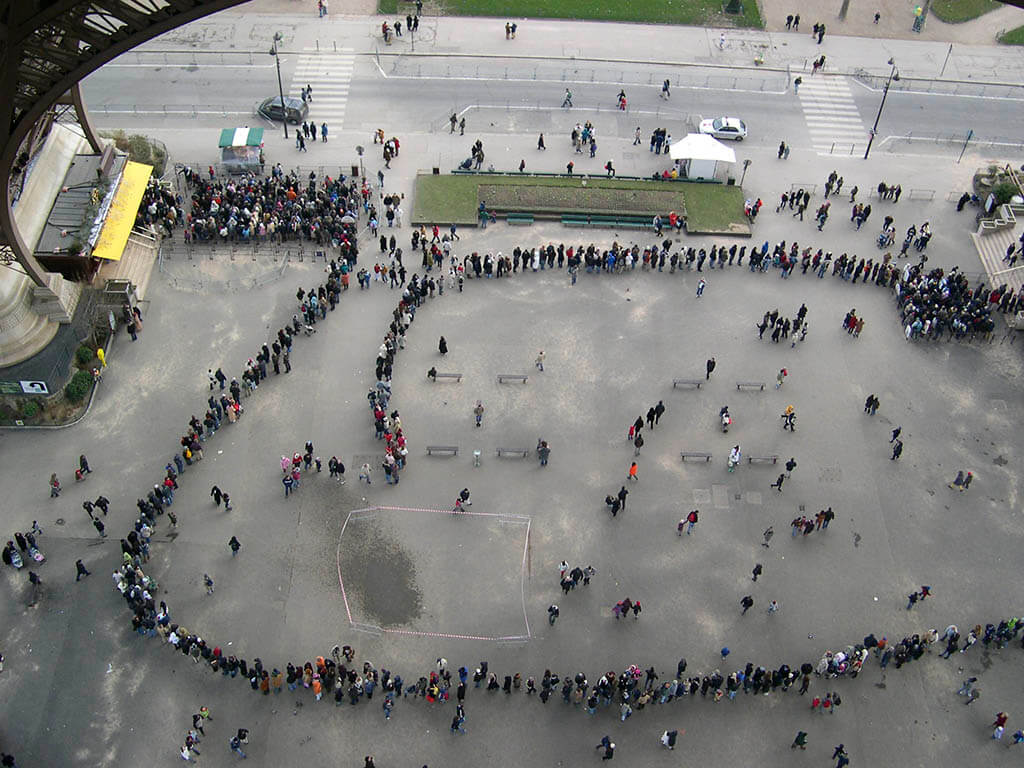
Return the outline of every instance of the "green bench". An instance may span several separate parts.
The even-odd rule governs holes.
[[[561,220],[564,226],[597,227],[601,227],[617,229],[634,229],[641,230],[651,228],[653,224],[645,218],[635,217],[596,216],[563,216]]]
[[[534,218],[533,214],[523,213],[508,213],[506,216],[506,220],[509,225],[532,225],[534,222]]]

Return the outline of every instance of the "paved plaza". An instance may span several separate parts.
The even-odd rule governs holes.
[[[366,394],[375,385],[374,358],[401,294],[376,281],[361,291],[355,281],[313,336],[296,336],[290,374],[271,375],[243,402],[245,414],[206,440],[204,458],[179,476],[174,530],[160,517],[146,568],[176,622],[230,654],[283,670],[351,644],[357,668],[366,660],[414,684],[444,657],[452,670],[486,661],[497,677],[585,674],[590,682],[634,664],[671,682],[683,656],[689,677],[756,666],[797,668],[874,635],[891,641],[955,623],[961,631],[1020,614],[1014,573],[1022,541],[1019,472],[1022,348],[1000,325],[990,340],[907,343],[890,289],[807,274],[752,273],[743,268],[582,274],[573,286],[564,268],[467,281],[423,302],[395,362],[391,406],[398,410],[411,452],[399,485],[385,484]],[[296,292],[325,282],[325,263],[292,260],[274,277],[272,263],[189,262],[179,255],[154,276],[138,342],[115,336],[102,384],[82,422],[62,430],[6,431],[0,444],[0,481],[7,497],[0,518],[10,535],[39,522],[43,582],[35,602],[24,571],[2,569],[3,741],[24,766],[170,765],[199,706],[212,710],[197,762],[218,767],[240,759],[225,747],[237,728],[249,728],[252,765],[361,765],[366,754],[385,766],[576,765],[601,759],[594,746],[609,733],[621,765],[823,765],[841,742],[856,766],[1010,765],[1020,761],[1009,735],[1024,725],[1020,642],[938,659],[939,643],[918,662],[883,671],[872,655],[857,679],[812,676],[809,693],[692,697],[639,710],[623,723],[616,704],[589,717],[579,706],[468,686],[465,735],[449,732],[455,705],[401,697],[385,722],[380,690],[354,707],[299,689],[267,697],[131,630],[129,613],[109,577],[120,561],[118,540],[136,520],[135,500],[162,478],[191,416],[205,413],[210,367],[234,377],[298,310]],[[749,240],[675,235],[676,247],[787,242],[878,258],[873,240],[882,216],[893,210],[899,231],[929,219],[935,231],[927,264],[977,273],[967,211],[959,220],[945,194],[963,190],[984,156],[925,158],[880,152],[867,162],[798,153],[786,164],[773,156],[778,137],[764,134],[744,147],[754,159],[744,189],[766,202]],[[934,199],[876,205],[873,222],[858,232],[848,222],[845,191],[824,231],[774,210],[777,195],[793,184],[821,184],[834,166],[866,194],[882,179],[937,191]],[[517,246],[654,243],[653,234],[501,224],[460,232],[455,254],[511,252]],[[387,186],[410,195],[415,172],[436,162],[446,168],[471,142],[419,127],[405,139]],[[807,306],[808,338],[795,346],[758,339],[757,325],[768,310],[790,318]],[[534,126],[524,123],[472,131],[513,161],[535,145]],[[285,498],[280,459],[301,451],[308,440],[325,466]],[[627,428],[661,400],[666,410],[636,456]],[[101,493],[111,499],[107,538],[100,540],[80,503]],[[793,538],[789,522],[831,506],[836,515],[828,529]],[[363,140],[377,120],[348,106],[345,147]],[[590,584],[561,593],[561,561],[596,570]],[[727,466],[728,450],[739,443],[745,457],[778,455],[780,463]],[[628,153],[633,127],[615,117],[608,143]],[[812,713],[809,701],[836,690],[843,698],[836,714]],[[195,138],[165,128],[172,155],[194,150]],[[358,266],[372,269],[380,249],[364,232]],[[969,708],[956,690],[973,675],[983,696]],[[867,322],[856,339],[840,327],[851,307]],[[999,710],[1011,716],[1002,742],[993,741],[989,724]],[[540,161],[556,168],[569,156],[561,137]],[[603,500],[626,485],[626,508],[613,518]],[[616,621],[612,607],[629,596],[643,612]],[[965,494],[947,487],[961,469],[976,476]],[[694,508],[701,516],[691,535],[678,535],[677,524]],[[77,485],[72,470],[83,452],[95,471]],[[346,466],[344,485],[327,476],[332,454]],[[780,416],[790,404],[797,410],[796,432],[783,431]],[[933,596],[907,611],[907,595],[925,585]],[[551,446],[550,464],[541,467],[533,450],[540,438]],[[213,484],[231,494],[232,511],[213,504]],[[560,133],[570,118],[555,111],[539,116]],[[338,149],[321,162],[350,163],[338,126]],[[462,488],[472,491],[465,514],[449,514]],[[905,449],[891,461],[890,434],[900,426]],[[65,482],[60,498],[46,498],[51,471]],[[460,381],[430,381],[429,368],[463,374]],[[779,491],[772,487],[790,456],[798,463]],[[645,150],[628,161],[638,174],[651,172]],[[657,742],[671,728],[681,733],[674,753]],[[270,161],[286,156],[283,140],[268,137]],[[459,446],[457,456],[427,455],[429,445]],[[799,730],[810,734],[806,753],[789,749]],[[718,427],[723,404],[735,420],[727,436]],[[93,575],[76,584],[74,563],[80,557]],[[711,461],[681,461],[680,452],[710,453]],[[703,380],[701,388],[673,387],[673,378]],[[364,461],[374,467],[371,485],[357,478]],[[498,382],[498,374],[527,374],[526,382]],[[863,408],[872,393],[882,404],[872,417]],[[739,381],[766,382],[765,389],[736,390]],[[526,457],[495,455],[498,449],[526,449]],[[393,232],[407,251],[409,226]],[[485,408],[480,428],[472,415],[478,400]]]

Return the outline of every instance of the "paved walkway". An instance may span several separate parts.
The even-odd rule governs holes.
[[[947,42],[957,44],[984,45],[995,44],[999,33],[1024,24],[1024,10],[1008,5],[970,21],[959,24],[946,24],[932,14],[928,17],[921,33],[913,33],[914,7],[923,4],[909,0],[880,0],[867,4],[852,3],[846,19],[838,20],[838,10],[841,3],[836,0],[808,0],[798,3],[788,0],[762,0],[761,7],[766,29],[770,31],[784,31],[787,15],[797,13],[801,16],[800,28],[810,36],[814,23],[823,22],[826,26],[826,35],[836,35],[891,39],[903,39]],[[879,23],[873,21],[875,12],[882,14]]]
[[[808,0],[798,3],[788,0],[762,0],[761,5],[766,32],[784,32],[787,15],[798,12],[801,16],[801,27],[809,37],[814,23],[824,21],[829,36],[848,36],[884,39],[901,39],[976,45],[994,45],[1000,32],[1024,25],[1024,10],[1008,4],[976,19],[959,24],[946,24],[932,14],[928,18],[921,33],[913,33],[912,28],[914,7],[921,4],[910,0],[879,0],[859,8],[853,3],[845,20],[838,20],[837,0]],[[245,5],[225,13],[264,14],[317,14],[316,0],[251,0]],[[376,14],[377,4],[374,0],[329,0],[329,16],[370,16]],[[879,23],[875,25],[873,18],[876,11],[882,15]]]

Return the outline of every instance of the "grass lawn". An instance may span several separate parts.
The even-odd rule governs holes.
[[[474,174],[443,175],[421,174],[416,179],[412,223],[476,225],[479,200],[484,198],[489,209],[505,212],[512,211],[548,214],[577,213],[639,215],[667,214],[671,209],[686,215],[690,231],[710,232],[738,231],[734,227],[746,225],[743,215],[743,194],[740,188],[714,184],[597,178],[588,178],[584,187],[582,178],[480,175]]]
[[[934,0],[931,6],[932,13],[943,22],[952,23],[959,23],[977,18],[1002,6],[1002,4],[993,0]]]
[[[609,0],[520,0],[513,4],[497,0],[436,0],[432,3],[428,1],[429,5],[446,15],[489,16],[505,19],[544,18],[584,19],[589,20],[750,27],[759,28],[763,26],[756,0],[743,0],[743,14],[726,14],[722,12],[723,4],[714,0],[629,0],[625,2]],[[403,0],[379,0],[378,7],[381,15],[406,14],[409,8],[414,8],[414,3]],[[433,12],[431,8],[424,8],[429,12]]]
[[[730,232],[749,232],[747,220],[743,214],[744,196],[741,187],[712,184],[687,184],[685,194],[688,231],[695,233]]]
[[[1024,26],[1021,26],[1006,32],[998,38],[998,42],[1009,45],[1024,45]]]

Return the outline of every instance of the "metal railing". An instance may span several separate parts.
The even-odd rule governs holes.
[[[627,101],[630,88],[644,88],[660,90],[664,80],[669,79],[671,89],[721,90],[764,93],[783,93],[789,88],[789,76],[786,70],[727,69],[692,66],[647,65],[644,69],[621,67],[613,63],[608,66],[561,66],[515,60],[504,64],[499,60],[486,60],[480,63],[458,59],[447,61],[442,57],[433,56],[425,59],[417,57],[395,57],[383,63],[387,66],[386,75],[389,79],[421,79],[476,80],[555,85],[559,86],[604,85],[617,90],[609,93],[609,102],[615,107],[613,95],[619,89],[627,89]],[[546,108],[558,108],[561,93],[554,90]],[[574,99],[577,107],[583,106]]]
[[[918,93],[995,98],[1024,101],[1024,84],[937,79],[903,76],[898,80],[893,79],[889,85],[890,90],[912,93]],[[857,81],[874,90],[882,91],[888,79],[886,75],[875,75],[862,70],[855,70],[851,75]]]
[[[976,132],[962,133],[932,133],[920,131],[911,131],[905,134],[887,136],[879,142],[878,146],[885,147],[884,151],[892,153],[905,150],[905,145],[932,145],[942,147],[952,152],[960,152],[970,148],[979,151],[992,151],[1024,153],[1024,142],[1019,137],[999,136],[981,137]]]

